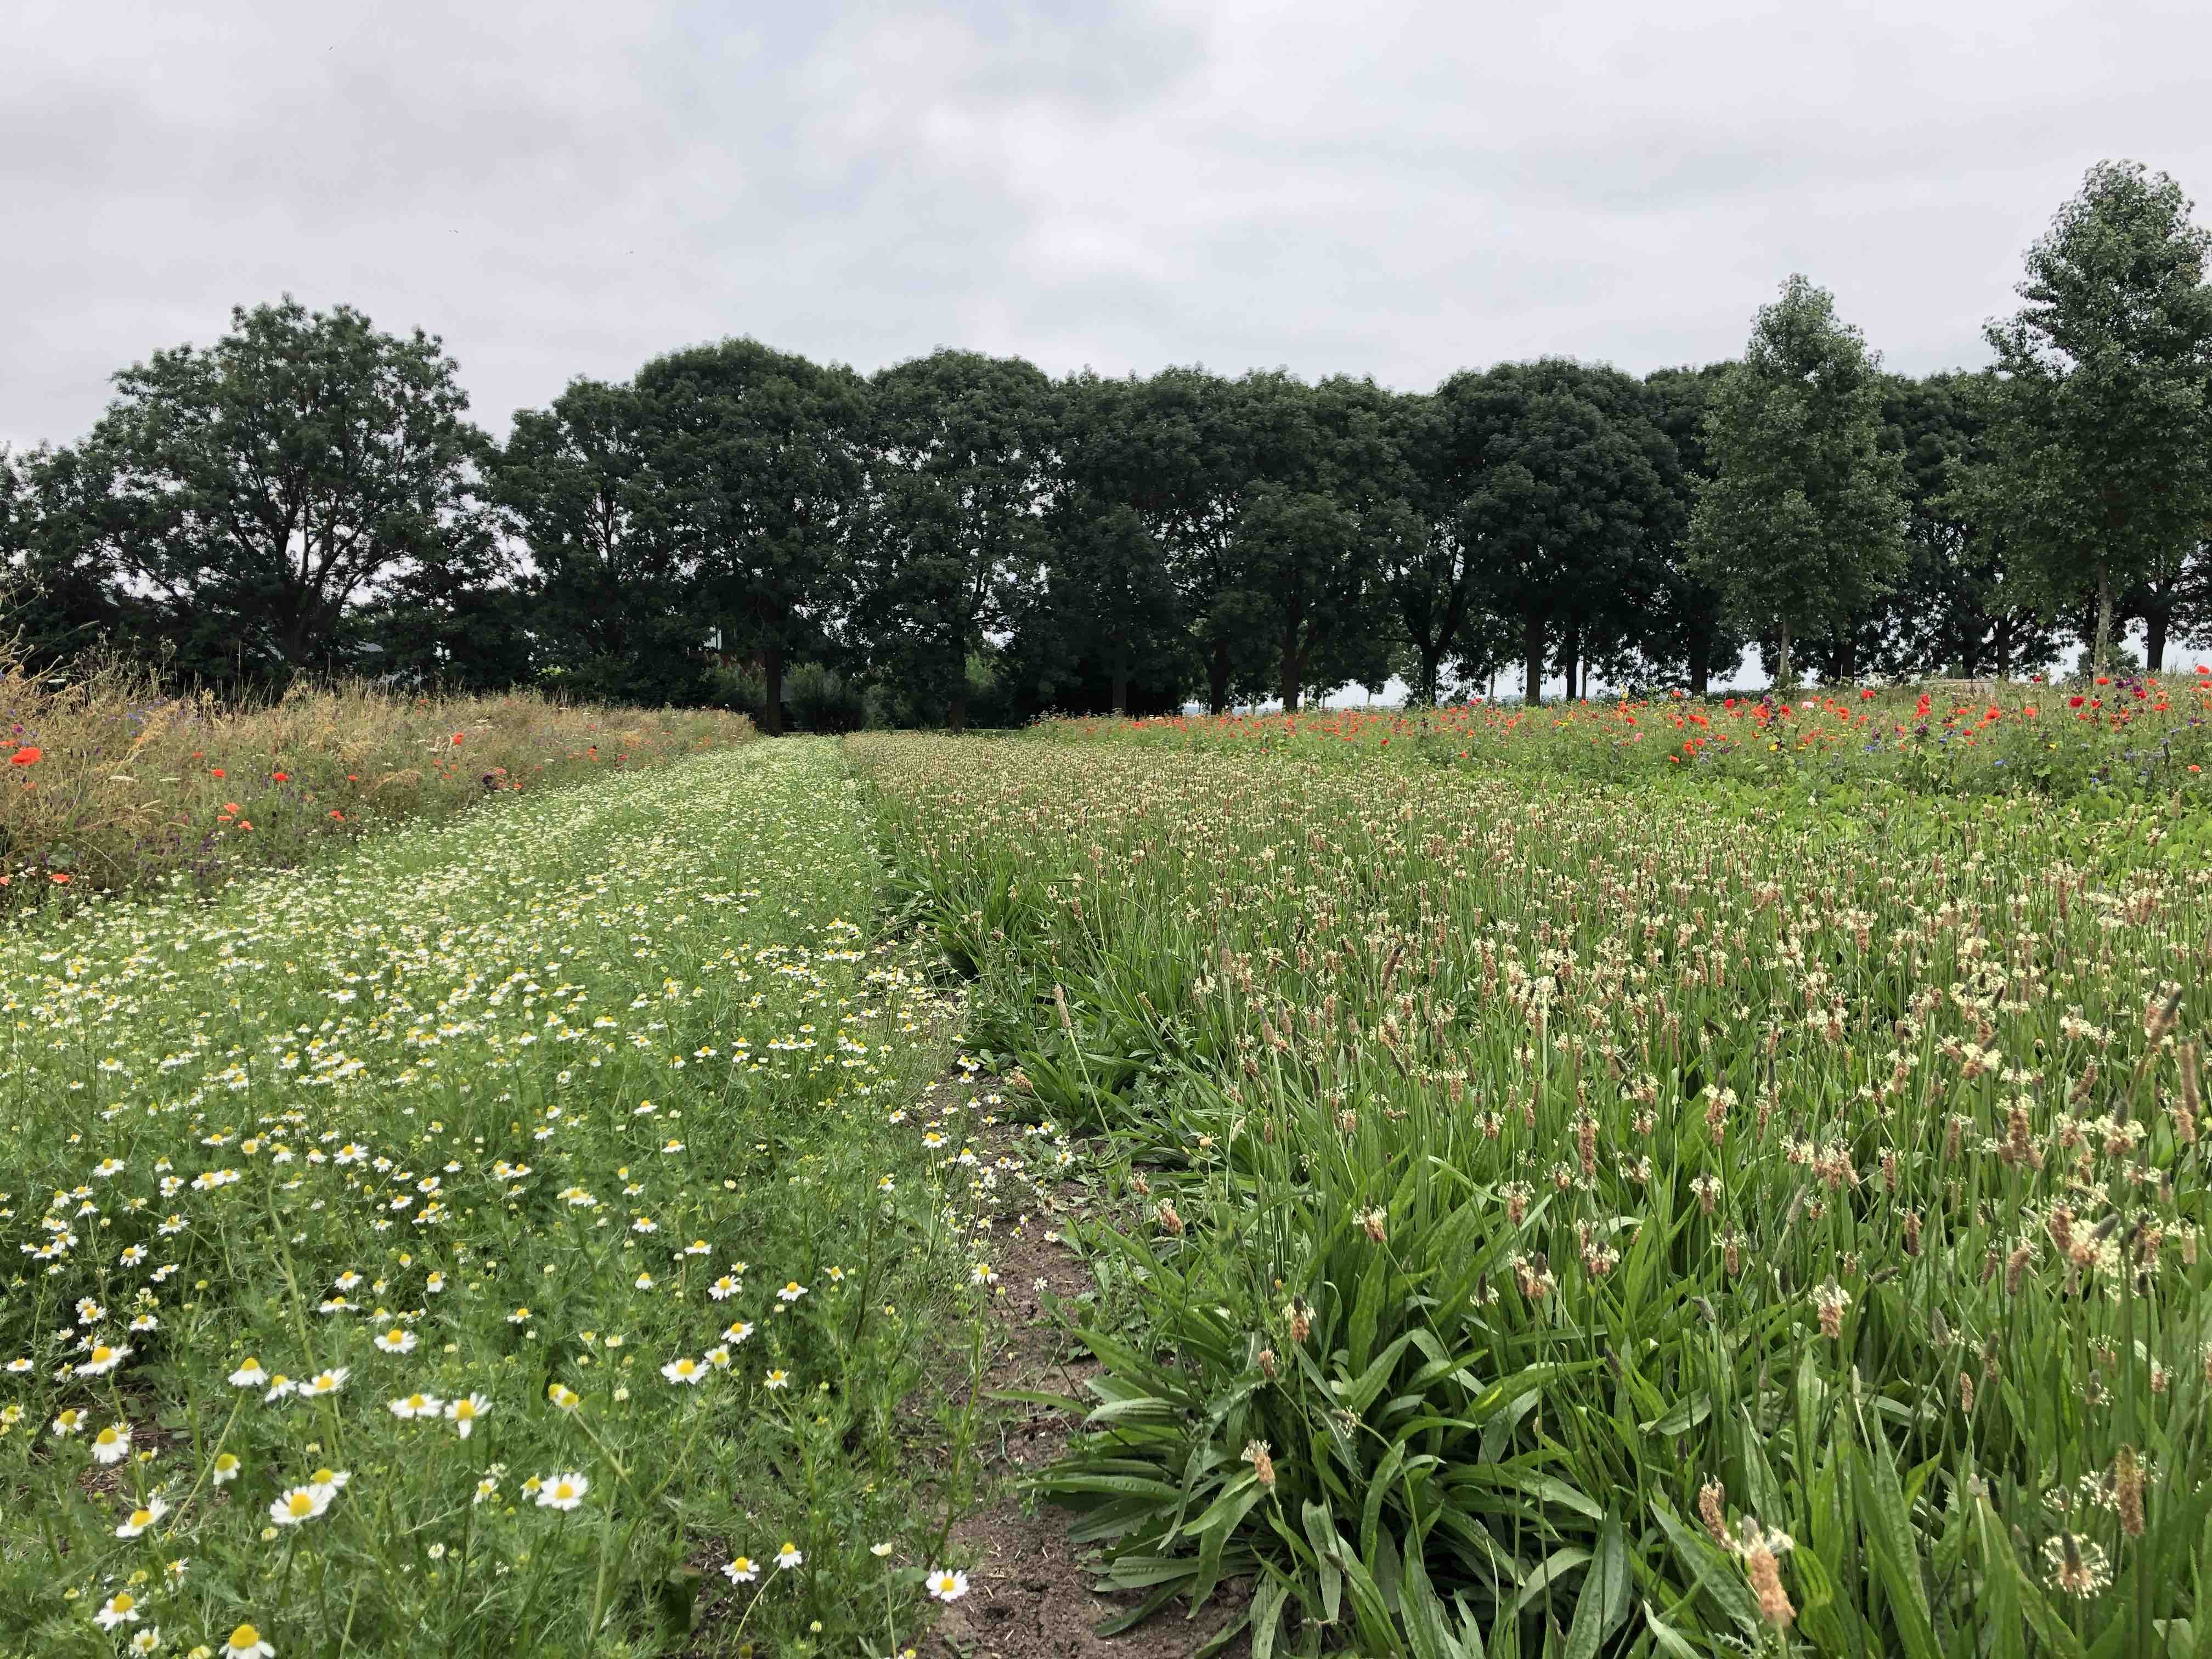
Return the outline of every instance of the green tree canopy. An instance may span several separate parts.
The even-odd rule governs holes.
[[[225,681],[276,678],[338,664],[348,614],[399,574],[444,559],[455,536],[472,536],[477,465],[489,446],[468,420],[455,365],[432,336],[384,334],[349,307],[313,314],[290,298],[233,314],[231,331],[206,349],[179,346],[117,375],[118,398],[70,461],[78,541],[105,574],[132,594],[181,670]]]
[[[650,434],[653,474],[665,497],[660,507],[678,540],[702,611],[721,626],[726,647],[758,653],[765,682],[764,726],[771,732],[782,731],[782,684],[787,659],[819,649],[827,640],[829,617],[843,595],[847,544],[862,506],[864,472],[860,446],[866,391],[859,377],[841,365],[822,367],[747,339],[732,339],[659,357],[641,369],[635,383]]]
[[[1727,613],[1736,623],[1776,641],[1775,680],[1793,683],[1792,646],[1799,638],[1851,628],[1892,586],[1905,562],[1900,463],[1879,446],[1881,384],[1876,362],[1857,331],[1838,319],[1831,295],[1801,276],[1791,276],[1778,301],[1760,309],[1745,356],[1715,387],[1705,425],[1714,477],[1699,490],[1690,532],[1692,570],[1721,593]]]
[[[582,379],[573,381],[546,410],[520,410],[493,473],[495,500],[530,554],[531,624],[547,665],[583,693],[651,703],[685,701],[700,694],[703,666],[696,653],[704,636],[694,580],[672,520],[672,495],[654,467],[654,439],[640,395],[631,386]]]
[[[2117,597],[2132,588],[2176,589],[2212,518],[2212,290],[2204,280],[2212,234],[2191,222],[2193,207],[2172,179],[2135,163],[2102,162],[2090,170],[2079,193],[2062,207],[2048,233],[2029,250],[2016,315],[1988,326],[2003,392],[1998,407],[2004,477],[1991,498],[2008,506],[2010,544],[2048,612],[2062,611],[2085,592],[2095,596],[2091,660],[2108,661]],[[2169,605],[2158,605],[2160,646]]]
[[[1041,516],[1054,434],[1051,383],[1029,362],[957,351],[941,351],[883,371],[872,380],[866,438],[868,510],[855,538],[854,618],[876,666],[939,703],[955,731],[964,726],[970,693],[967,662],[1004,623],[1018,593],[1034,586],[1043,550]]]

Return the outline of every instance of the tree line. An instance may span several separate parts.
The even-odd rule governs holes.
[[[83,441],[0,458],[0,538],[11,574],[5,623],[36,666],[97,651],[139,657],[167,677],[245,691],[307,674],[362,672],[480,688],[532,682],[641,702],[750,702],[773,731],[793,702],[811,725],[852,722],[864,688],[882,719],[960,725],[1059,708],[1141,712],[1315,694],[1400,677],[1430,702],[1497,682],[1705,689],[1754,645],[1775,680],[2022,674],[2051,667],[2069,634],[2107,664],[2125,623],[2141,623],[2148,667],[2212,627],[2212,301],[2204,233],[2175,181],[2132,163],[2100,163],[2029,252],[2016,314],[1990,324],[1990,368],[1917,378],[1888,374],[1820,288],[1795,276],[1759,315],[1741,359],[1643,375],[1557,357],[1458,373],[1425,394],[1274,371],[1050,378],[1026,362],[949,349],[866,375],[741,338],[671,352],[620,384],[580,378],[497,442],[470,422],[455,364],[434,336],[386,334],[349,307],[313,313],[291,300],[240,311],[215,345],[163,351],[117,375],[113,402]]]

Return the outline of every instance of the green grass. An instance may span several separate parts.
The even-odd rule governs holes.
[[[16,928],[0,941],[8,1057],[0,1084],[0,1224],[11,1259],[0,1316],[0,1648],[106,1656],[157,1632],[161,1652],[324,1655],[727,1651],[883,1652],[917,1622],[921,1581],[972,1486],[976,1411],[958,1373],[974,1345],[969,1172],[921,1145],[923,1085],[945,1064],[953,1012],[872,921],[880,877],[871,816],[829,744],[795,743],[722,752],[639,775],[514,798],[453,823],[392,831],[306,872],[238,884],[214,902],[107,901]],[[409,1401],[475,1401],[473,1425]],[[574,1508],[552,1505],[561,1476],[582,1476]],[[718,1570],[737,1556],[760,1570],[734,1583]],[[272,1519],[295,1492],[305,1521]]]
[[[1105,1305],[1130,1311],[1079,1331],[1103,1364],[1075,1449],[1040,1486],[1073,1506],[1111,1583],[1165,1601],[1248,1577],[1253,1653],[1488,1654],[2195,1655],[2212,1545],[2204,1114],[2197,1069],[2212,885],[2198,832],[2166,799],[1922,798],[1909,810],[1830,807],[1659,778],[1559,787],[1557,771],[1326,763],[1294,747],[1262,761],[1057,726],[1012,742],[866,736],[847,750],[877,786],[902,891],[976,984],[972,1030],[1015,1060],[1047,1109],[1122,1139],[1146,1225],[1090,1234]]]

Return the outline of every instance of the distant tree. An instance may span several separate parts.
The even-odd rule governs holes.
[[[2019,313],[1987,328],[2002,382],[2002,500],[2010,513],[2010,545],[2051,614],[2085,591],[2094,594],[2090,662],[2109,661],[2117,606],[2132,589],[2147,592],[2161,650],[2170,605],[2212,513],[2212,295],[2203,279],[2211,234],[2191,222],[2193,208],[2172,179],[2131,162],[2101,162],[2089,171],[2080,192],[2061,208],[2049,232],[2028,251]]]
[[[860,446],[866,389],[859,377],[842,366],[822,367],[745,338],[660,356],[641,369],[635,385],[650,434],[653,472],[665,496],[663,506],[694,580],[702,620],[711,616],[721,627],[725,648],[757,655],[764,684],[763,726],[772,733],[783,730],[782,684],[787,660],[818,652],[827,640],[830,614],[844,595],[846,550],[863,504],[864,467]]]
[[[1524,696],[1540,702],[1547,665],[1555,655],[1574,696],[1587,663],[1630,641],[1660,587],[1667,515],[1674,509],[1660,466],[1674,465],[1672,446],[1649,416],[1639,386],[1625,376],[1559,359],[1454,375],[1436,393],[1459,537],[1482,547],[1486,601],[1521,634]]]
[[[1278,383],[1262,393],[1273,404],[1296,412],[1261,428],[1268,440],[1259,452],[1270,474],[1251,486],[1232,550],[1248,615],[1268,646],[1273,672],[1270,689],[1286,710],[1296,710],[1306,689],[1326,690],[1350,681],[1380,686],[1388,678],[1388,640],[1380,576],[1386,550],[1421,538],[1410,501],[1413,483],[1399,450],[1395,398],[1371,381],[1334,378],[1310,391]]]
[[[1042,373],[1026,362],[947,350],[885,369],[873,378],[866,434],[867,508],[854,538],[854,624],[861,647],[878,669],[898,679],[909,696],[934,702],[955,731],[964,728],[970,699],[969,658],[982,653],[1020,596],[1034,588],[1043,551],[1042,501],[1053,464],[1051,386]]]
[[[671,516],[672,495],[653,469],[653,438],[641,399],[633,386],[578,379],[544,410],[520,410],[493,473],[494,495],[510,529],[529,550],[526,620],[544,667],[580,694],[647,703],[693,702],[705,695],[702,627],[695,582]]]
[[[1484,609],[1486,550],[1462,514],[1457,464],[1436,400],[1429,396],[1413,396],[1401,400],[1397,422],[1397,449],[1407,477],[1407,495],[1413,533],[1385,542],[1379,550],[1377,580],[1405,653],[1403,673],[1414,704],[1434,706],[1443,699],[1446,665],[1461,652]]]
[[[106,560],[99,527],[106,519],[106,475],[86,468],[79,451],[40,448],[13,458],[0,451],[0,554],[6,566],[5,591],[0,592],[0,631],[27,666],[39,672],[60,666],[81,653],[102,647],[126,655],[152,653],[146,639],[148,618],[118,580],[118,573]]]
[[[349,307],[313,314],[291,299],[233,313],[231,331],[206,350],[184,345],[118,374],[118,398],[64,465],[76,474],[70,492],[89,517],[71,532],[92,565],[142,599],[149,624],[172,652],[177,670],[221,678],[282,679],[301,669],[337,667],[347,614],[397,574],[440,558],[469,513],[487,440],[467,420],[456,366],[432,336],[383,334]]]
[[[514,562],[495,513],[486,510],[456,519],[434,550],[394,574],[350,620],[349,634],[359,644],[348,653],[366,670],[419,684],[433,684],[454,690],[488,691],[530,681],[538,661],[538,645],[530,628],[530,598],[515,582]]]
[[[1127,713],[1133,682],[1176,683],[1188,652],[1184,608],[1165,537],[1146,509],[1157,504],[1147,433],[1136,412],[1144,388],[1133,380],[1106,380],[1085,373],[1054,388],[1055,468],[1049,481],[1044,580],[1028,615],[1030,630],[1048,632],[1058,643],[1060,677],[1071,686],[1085,669],[1103,672],[1111,713]]]
[[[1865,668],[1893,678],[1956,672],[1972,678],[2032,671],[2046,665],[2056,655],[2056,640],[2007,557],[2003,514],[1989,492],[2003,487],[1994,473],[1990,414],[1993,382],[1988,374],[1941,374],[1922,379],[1887,376],[1884,388],[1882,446],[1900,457],[1909,556],[1892,592],[1861,626],[1856,660]]]
[[[1306,388],[1284,374],[1255,374],[1231,382],[1199,368],[1171,368],[1133,385],[1123,402],[1125,459],[1121,491],[1163,552],[1211,713],[1225,710],[1234,688],[1272,673],[1255,595],[1239,556],[1238,532],[1255,490],[1301,451],[1300,417]]]
[[[1760,309],[1743,362],[1730,368],[1713,392],[1705,432],[1715,476],[1700,491],[1691,526],[1691,568],[1723,595],[1727,612],[1741,626],[1764,631],[1777,645],[1772,676],[1778,684],[1794,684],[1793,645],[1800,638],[1853,627],[1901,573],[1905,558],[1900,464],[1879,448],[1881,380],[1861,334],[1837,319],[1831,295],[1794,275],[1777,301]]]
[[[1657,602],[1645,619],[1646,660],[1656,678],[1680,672],[1692,696],[1707,696],[1714,672],[1733,673],[1748,641],[1729,619],[1721,591],[1698,574],[1688,556],[1687,528],[1699,489],[1713,476],[1714,466],[1705,440],[1705,423],[1713,392],[1730,367],[1729,363],[1655,370],[1644,382],[1655,400],[1651,417],[1675,447],[1676,465],[1666,479],[1674,495],[1678,532],[1672,545],[1664,549],[1664,577]]]

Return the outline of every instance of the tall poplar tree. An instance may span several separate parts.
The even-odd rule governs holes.
[[[1888,588],[1905,565],[1906,550],[1899,459],[1879,447],[1882,386],[1876,360],[1857,330],[1838,320],[1830,293],[1793,274],[1778,300],[1759,311],[1746,353],[1714,388],[1706,421],[1706,445],[1715,475],[1700,489],[1690,532],[1691,569],[1719,592],[1732,620],[1778,642],[1772,676],[1778,684],[1794,684],[1792,643],[1809,635],[1849,629]]]
[[[2012,549],[2053,611],[2094,595],[2091,661],[2100,667],[2110,660],[2116,598],[2138,586],[2155,593],[2175,580],[2212,519],[2212,301],[2204,276],[2212,234],[2190,222],[2193,207],[2172,179],[2129,161],[2093,167],[2080,192],[2061,208],[2049,232],[2028,251],[2020,312],[1987,330],[2001,379],[2000,422]]]

